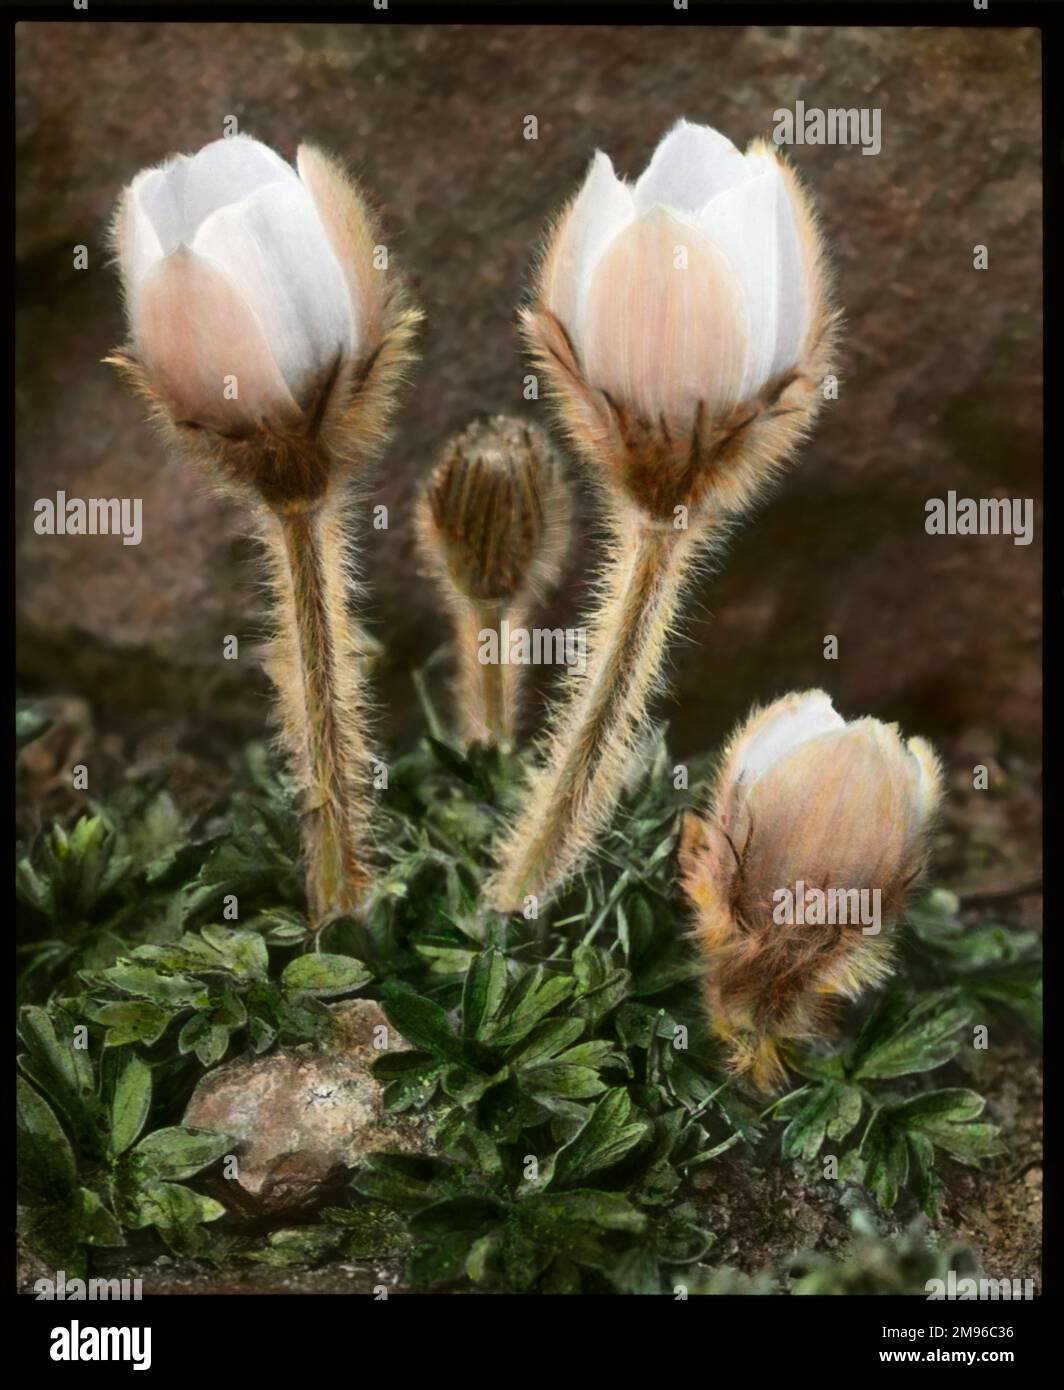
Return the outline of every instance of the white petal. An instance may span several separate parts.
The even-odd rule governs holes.
[[[658,203],[685,212],[696,212],[715,195],[748,179],[750,171],[742,155],[726,137],[710,127],[697,125],[681,120],[660,141],[648,166],[635,185],[634,198],[637,213],[645,212]]]
[[[771,170],[778,184],[779,194],[776,210],[777,240],[780,291],[776,330],[776,345],[768,376],[774,376],[796,365],[801,356],[809,330],[812,307],[812,296],[808,280],[808,271],[789,183],[777,154],[766,145],[756,141],[745,158],[756,175]]]
[[[583,340],[583,313],[593,272],[604,249],[618,233],[630,224],[634,215],[631,189],[615,174],[610,158],[597,150],[582,188],[570,207],[552,247],[543,277],[543,296],[548,308],[556,315],[569,332],[579,352]]]
[[[268,345],[293,394],[304,406],[323,369],[329,367],[339,354],[354,350],[354,329],[347,286],[309,193],[298,180],[265,185],[240,202],[220,209],[200,225],[192,249],[221,266],[259,320]]]
[[[235,136],[215,141],[202,148],[191,161],[186,172],[184,191],[183,225],[186,237],[192,234],[212,212],[243,199],[259,188],[272,182],[298,181],[295,171],[269,147],[247,136]]]
[[[595,270],[587,302],[583,361],[590,383],[613,394],[645,418],[689,421],[701,400],[712,408],[735,400],[746,349],[744,312],[738,287],[724,257],[698,230],[659,207],[637,220],[608,247]]]
[[[186,156],[179,157],[158,168],[146,171],[135,180],[133,186],[141,211],[151,224],[164,254],[169,254],[183,242],[190,240],[194,228],[186,224],[184,206],[185,189],[189,168],[193,161]]]
[[[796,363],[804,336],[807,301],[799,240],[785,183],[776,164],[770,165],[747,182],[718,195],[699,215],[698,224],[726,254],[743,290],[750,320],[750,340],[742,387],[743,399],[755,393],[767,380]]]
[[[822,691],[812,691],[800,696],[780,701],[778,710],[767,714],[746,743],[738,749],[737,779],[749,787],[772,765],[808,740],[843,727],[845,722],[834,709],[830,697]]]
[[[297,169],[302,183],[311,199],[347,284],[352,326],[352,345],[362,352],[369,351],[377,342],[386,300],[386,280],[374,264],[375,231],[359,193],[339,165],[314,147],[304,144],[297,151]]]
[[[179,417],[222,430],[235,430],[264,421],[290,421],[299,413],[266,342],[257,319],[221,269],[182,246],[153,267],[142,286],[140,310],[135,326],[137,347],[150,376]],[[229,399],[227,378],[236,378],[237,399]]]
[[[145,213],[141,203],[139,191],[144,181],[156,171],[148,170],[138,176],[124,192],[120,202],[114,232],[128,315],[131,323],[135,322],[142,283],[152,267],[163,255],[161,243],[149,217]]]

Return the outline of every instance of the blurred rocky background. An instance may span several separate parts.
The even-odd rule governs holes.
[[[446,629],[431,585],[416,574],[411,514],[416,490],[445,439],[480,411],[548,414],[545,403],[525,402],[515,312],[543,223],[578,183],[596,145],[633,178],[677,116],[712,123],[740,143],[772,132],[776,108],[876,107],[882,112],[882,152],[869,158],[857,147],[794,147],[792,157],[819,201],[846,318],[840,391],[786,482],[733,542],[726,569],[702,588],[672,659],[672,694],[660,705],[679,755],[713,745],[754,702],[796,687],[824,685],[845,714],[876,713],[939,742],[993,857],[1010,834],[1035,853],[1040,706],[1040,510],[1032,546],[999,537],[927,536],[924,505],[930,497],[1039,497],[1041,466],[1041,238],[1040,51],[1037,31],[996,29],[700,28],[680,22],[655,28],[117,23],[19,24],[17,32],[17,587],[19,693],[63,698],[74,712],[74,732],[125,767],[158,766],[203,795],[230,748],[263,728],[268,694],[251,654],[258,629],[255,566],[243,516],[170,459],[101,359],[124,335],[106,228],[116,194],[139,168],[219,137],[227,116],[290,158],[304,138],[344,156],[384,211],[389,246],[427,313],[422,356],[370,504],[388,505],[390,529],[362,531],[371,629],[383,646],[376,672],[382,738],[407,743],[424,727],[410,674],[438,649]],[[39,537],[32,531],[35,500],[68,496],[143,498],[144,542],[126,548],[114,537]],[[594,511],[584,495],[564,584],[542,616],[545,625],[576,624],[594,559]],[[996,812],[970,785],[974,762],[1027,789]],[[46,785],[68,759],[64,735],[51,735],[59,750],[39,771]],[[242,637],[240,661],[222,661],[225,634]],[[534,728],[550,684],[542,679],[529,713]],[[838,661],[823,659],[825,635],[838,637]],[[974,246],[988,247],[989,269],[973,269]],[[73,269],[76,246],[88,247],[89,269]],[[523,138],[526,115],[538,117],[538,140]]]

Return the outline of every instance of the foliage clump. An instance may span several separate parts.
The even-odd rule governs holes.
[[[434,735],[392,764],[377,826],[382,869],[364,913],[313,932],[303,897],[298,819],[291,787],[259,746],[249,750],[245,783],[216,815],[190,824],[158,785],[134,786],[69,826],[50,824],[17,854],[20,972],[20,1228],[32,1249],[51,1264],[82,1275],[101,1254],[135,1264],[163,1248],[209,1262],[251,1260],[275,1267],[402,1254],[410,1286],[577,1292],[835,1291],[848,1268],[810,1255],[802,1275],[749,1279],[714,1263],[713,1212],[695,1198],[691,1174],[724,1155],[778,1153],[817,1181],[830,1154],[841,1194],[866,1193],[882,1211],[940,1211],[942,1159],[978,1166],[1004,1151],[1002,1139],[956,1065],[974,1019],[1003,1008],[1033,1028],[1041,1015],[1037,938],[996,925],[964,926],[954,896],[932,891],[910,913],[899,978],[831,1042],[788,1054],[799,1085],[769,1105],[753,1100],[727,1072],[703,1011],[699,964],[673,871],[679,814],[697,796],[711,763],[691,765],[691,792],[676,790],[662,732],[655,734],[590,867],[536,919],[483,913],[479,901],[492,839],[522,789],[520,759],[495,747],[460,752]],[[203,1071],[233,1057],[320,1038],[333,1026],[328,1003],[356,992],[376,998],[412,1051],[384,1053],[374,1065],[389,1111],[425,1110],[433,1118],[437,1155],[374,1154],[352,1173],[350,1203],[318,1213],[313,1223],[253,1236],[212,1194],[231,1140],[182,1126],[183,1108]]]

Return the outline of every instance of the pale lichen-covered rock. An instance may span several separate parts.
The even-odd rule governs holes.
[[[381,1086],[369,1070],[382,1049],[375,1045],[375,1029],[386,1028],[387,1050],[408,1050],[408,1044],[391,1028],[377,1002],[353,999],[333,1007],[338,1029],[326,1041],[277,1051],[259,1059],[234,1061],[210,1072],[198,1083],[184,1115],[185,1125],[232,1135],[238,1170],[218,1195],[244,1211],[276,1213],[314,1204],[343,1186],[347,1171],[365,1154],[380,1150],[424,1153],[432,1149],[426,1121],[422,1115],[389,1115],[384,1111]]]

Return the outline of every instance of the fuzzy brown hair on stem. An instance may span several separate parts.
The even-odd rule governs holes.
[[[474,421],[448,443],[418,502],[417,521],[420,551],[453,615],[459,666],[456,700],[464,741],[507,746],[513,743],[519,708],[521,666],[500,658],[502,623],[510,630],[521,628],[533,606],[556,581],[569,540],[570,498],[556,453],[542,428],[510,417],[496,416]],[[484,640],[494,633],[494,646]]]
[[[413,357],[413,336],[419,317],[391,272],[375,216],[339,165],[311,146],[300,147],[295,170],[261,143],[241,135],[140,173],[122,195],[114,223],[114,241],[126,303],[131,342],[107,359],[146,408],[167,441],[199,467],[213,486],[240,499],[253,512],[269,563],[272,630],[264,664],[278,691],[281,730],[302,799],[308,909],[312,927],[357,909],[371,877],[369,819],[371,768],[365,721],[363,641],[353,611],[352,514],[385,441],[399,385]]]
[[[691,580],[740,516],[763,494],[812,426],[829,364],[835,321],[828,299],[824,252],[807,197],[776,152],[757,142],[744,157],[718,132],[682,122],[666,136],[634,189],[618,180],[606,155],[596,155],[584,186],[552,228],[537,272],[534,302],[522,312],[522,330],[537,369],[545,378],[560,421],[603,501],[608,527],[586,673],[566,673],[566,692],[552,717],[521,810],[500,841],[486,900],[497,910],[535,909],[581,867],[612,815]]]

